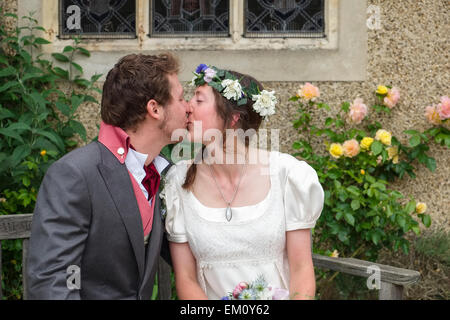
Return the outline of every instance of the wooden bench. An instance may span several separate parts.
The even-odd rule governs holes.
[[[381,287],[379,291],[379,300],[399,300],[403,298],[403,294],[404,286],[418,281],[420,277],[420,273],[416,271],[384,265],[362,260],[350,258],[335,258],[313,254],[313,262],[315,267],[322,269],[326,269],[341,272],[347,274],[368,278],[373,274],[368,272],[369,268],[380,270],[380,275]],[[30,234],[32,218],[32,214],[19,214],[15,215],[6,215],[0,216],[0,284],[1,282],[1,263],[2,259],[1,240],[19,239],[23,239],[22,267],[23,283],[23,298],[27,300],[27,289],[25,273],[26,267],[26,259]],[[162,300],[167,300],[171,298],[171,267],[162,259],[160,259],[158,269],[158,298]],[[0,285],[0,301],[2,297],[2,289]]]

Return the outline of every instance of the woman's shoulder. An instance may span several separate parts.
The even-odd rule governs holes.
[[[289,154],[276,151],[271,152],[273,158],[272,158],[275,163],[277,168],[280,175],[285,177],[289,175],[295,175],[299,178],[301,177],[299,176],[317,175],[317,174],[313,167],[309,165],[306,161],[300,160]]]
[[[188,169],[193,162],[193,160],[181,160],[171,166],[166,175],[166,179],[171,183],[178,184],[182,185],[184,181],[186,176],[186,173]]]

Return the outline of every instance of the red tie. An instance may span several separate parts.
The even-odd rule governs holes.
[[[147,200],[150,200],[156,193],[159,187],[160,181],[160,176],[153,163],[149,164],[151,165],[145,166],[144,164],[144,169],[146,173],[146,175],[142,181],[143,186],[144,186],[148,193],[148,197]]]

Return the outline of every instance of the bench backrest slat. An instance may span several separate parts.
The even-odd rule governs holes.
[[[22,239],[30,237],[31,230],[32,214],[15,214],[13,215],[4,215],[0,216],[0,240],[17,239]]]

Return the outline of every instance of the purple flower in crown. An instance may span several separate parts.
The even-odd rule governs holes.
[[[198,74],[202,72],[206,69],[208,69],[208,66],[205,64],[200,64],[196,69],[196,73]]]
[[[212,80],[216,75],[216,71],[210,68],[206,68],[204,71],[205,76],[204,77],[205,82],[209,83],[209,82],[213,81]]]

